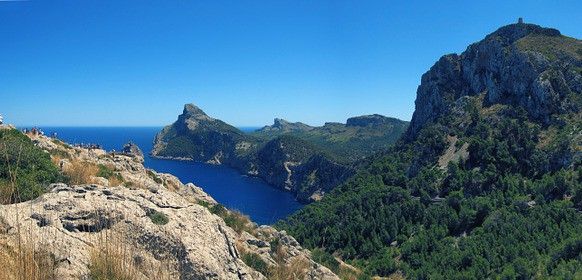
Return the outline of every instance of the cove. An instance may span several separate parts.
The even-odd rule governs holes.
[[[106,150],[120,150],[124,143],[131,141],[138,145],[145,154],[144,165],[159,172],[170,173],[176,176],[184,183],[191,182],[200,187],[220,203],[231,209],[235,209],[249,216],[255,222],[259,224],[271,224],[285,217],[301,208],[302,204],[296,201],[292,194],[272,187],[259,178],[242,175],[236,170],[226,166],[217,166],[199,162],[167,160],[151,158],[147,154],[151,151],[154,136],[162,127],[41,127],[47,136],[56,133],[58,138],[70,144],[89,143],[101,145]],[[247,130],[252,128],[243,128]]]

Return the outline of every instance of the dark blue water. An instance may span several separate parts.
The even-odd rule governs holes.
[[[229,208],[238,210],[245,214],[250,216],[252,220],[260,224],[271,224],[279,219],[283,218],[301,208],[303,206],[295,200],[292,194],[273,188],[260,179],[241,175],[238,171],[228,167],[211,165],[197,162],[165,160],[157,159],[146,156],[144,165],[159,172],[170,173],[176,176],[184,183],[191,182],[200,187],[219,202]],[[43,127],[44,134],[51,135],[56,132],[58,138],[72,144],[79,143],[85,143],[100,144],[105,150],[120,150],[125,143],[132,141],[138,145],[146,155],[151,151],[155,134],[162,128],[158,127],[105,127]],[[257,128],[244,127],[244,131],[251,131]]]

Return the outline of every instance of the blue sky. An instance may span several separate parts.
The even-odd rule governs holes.
[[[20,125],[109,126],[157,126],[173,122],[185,103],[193,102],[213,116],[238,126],[258,126],[270,123],[274,117],[320,125],[327,121],[343,121],[350,116],[377,113],[409,120],[414,109],[415,92],[421,77],[442,54],[463,51],[467,46],[503,25],[515,22],[520,15],[525,21],[560,29],[566,35],[582,39],[582,1],[418,1],[294,1],[44,1],[0,2],[0,112],[8,122]]]

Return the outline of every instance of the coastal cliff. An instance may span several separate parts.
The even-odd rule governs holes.
[[[251,133],[245,133],[222,121],[209,116],[193,104],[186,104],[182,113],[173,124],[165,127],[156,135],[152,155],[156,157],[183,160],[193,160],[216,164],[224,164],[235,168],[245,174],[260,177],[273,186],[295,193],[299,201],[307,202],[320,199],[325,194],[354,174],[353,164],[378,151],[388,148],[405,130],[409,123],[379,115],[365,116],[350,118],[347,124],[327,123],[321,127],[313,127],[299,122],[293,123],[276,117],[273,125],[264,127]]]

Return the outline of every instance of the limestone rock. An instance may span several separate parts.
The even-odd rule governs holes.
[[[144,157],[143,153],[139,147],[135,144],[132,142],[127,142],[122,148],[122,153],[126,154],[127,155],[133,156],[143,161],[143,157]]]
[[[453,112],[457,100],[466,96],[484,95],[484,105],[503,104],[523,107],[532,118],[543,124],[550,123],[552,114],[580,111],[565,97],[574,92],[582,93],[582,73],[575,70],[582,67],[581,53],[571,49],[582,49],[582,41],[563,36],[556,29],[546,28],[531,24],[519,23],[502,27],[481,41],[471,45],[461,55],[453,54],[445,55],[427,72],[423,75],[417,91],[416,108],[407,134],[409,138],[415,138],[421,127]],[[552,44],[551,48],[546,46]]]
[[[124,244],[133,244],[130,253],[160,267],[165,262],[173,263],[172,275],[178,275],[180,279],[259,279],[264,278],[243,263],[233,245],[237,238],[236,233],[225,224],[223,220],[212,214],[205,207],[189,202],[176,193],[163,189],[154,194],[142,189],[131,190],[123,187],[113,187],[109,188],[97,185],[68,186],[61,184],[54,185],[52,191],[35,200],[15,205],[0,206],[1,219],[12,229],[7,236],[9,244],[14,245],[17,233],[14,229],[19,228],[23,232],[31,232],[36,235],[36,246],[40,248],[48,248],[61,260],[58,265],[59,279],[81,279],[87,275],[91,249],[97,245],[100,236],[105,234],[120,235]],[[147,215],[154,210],[168,216],[168,223],[164,225],[155,225]],[[141,272],[146,280],[153,276],[145,272]]]
[[[50,191],[34,200],[12,205],[0,205],[0,248],[14,250],[23,239],[39,250],[47,251],[56,265],[56,279],[87,279],[92,253],[110,242],[121,248],[135,268],[133,272],[140,279],[159,279],[159,273],[163,272],[173,279],[266,279],[264,275],[245,264],[239,248],[261,255],[273,267],[284,267],[291,261],[298,258],[308,264],[303,272],[307,279],[338,279],[331,271],[311,260],[309,251],[302,248],[293,238],[270,227],[258,227],[251,223],[251,230],[238,233],[228,226],[224,220],[206,209],[218,203],[200,188],[191,183],[184,185],[174,175],[159,173],[147,169],[132,156],[123,154],[108,154],[101,150],[73,147],[41,135],[32,135],[33,141],[46,151],[66,157],[66,164],[70,165],[76,162],[105,166],[121,175],[124,181],[121,186],[108,186],[112,181],[94,175],[87,184],[75,185],[56,183],[49,186]],[[277,262],[272,258],[271,243],[276,239],[284,240],[280,245],[287,253],[283,262]]]

